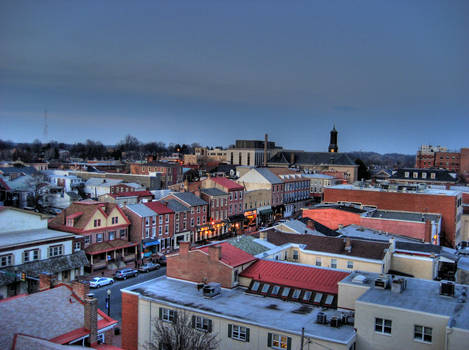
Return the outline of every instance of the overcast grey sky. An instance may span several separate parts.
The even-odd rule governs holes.
[[[456,149],[469,143],[469,1],[392,0],[332,1],[94,1],[16,1],[0,1],[0,138],[21,141],[43,140],[44,108],[48,109],[49,139],[67,142],[83,141],[89,138],[108,144],[116,143],[129,133],[145,142],[156,141],[226,146],[238,139],[262,138],[266,131],[276,143],[288,148],[327,151],[329,131],[334,122],[339,132],[339,150],[344,151],[364,150],[368,151],[414,153],[421,143],[441,144]]]

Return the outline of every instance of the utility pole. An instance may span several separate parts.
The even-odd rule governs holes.
[[[304,342],[304,327],[302,327],[301,337],[301,341],[300,350],[303,350]]]

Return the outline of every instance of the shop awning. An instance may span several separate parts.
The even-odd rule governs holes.
[[[143,247],[155,246],[156,245],[160,244],[160,240],[158,239],[154,240],[153,240],[146,242],[141,242],[143,243]]]
[[[262,215],[269,215],[273,213],[272,209],[263,209],[265,210],[260,210],[259,214]]]

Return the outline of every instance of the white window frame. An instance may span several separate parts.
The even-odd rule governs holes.
[[[331,268],[332,268],[336,269],[337,267],[337,259],[333,258],[331,260]]]
[[[287,349],[288,345],[288,337],[286,336],[274,333],[272,333],[272,348],[277,349]]]
[[[164,308],[160,308],[162,309],[161,316],[162,321],[169,322],[174,322],[176,314],[174,310]]]
[[[232,330],[231,334],[231,338],[236,340],[245,341],[247,340],[247,327],[232,325],[231,330]]]
[[[49,252],[49,257],[63,256],[63,245],[53,245],[55,246],[50,246],[48,250]]]
[[[381,318],[375,318],[375,333],[387,335],[391,335],[392,333],[392,320],[385,319]],[[389,329],[389,331],[386,330]]]
[[[347,260],[347,268],[352,269],[354,268],[354,262],[349,260],[348,262]]]
[[[11,265],[13,264],[13,254],[8,254],[0,256],[0,267],[12,266]]]
[[[432,327],[428,327],[420,325],[414,325],[414,340],[420,342],[426,343],[428,344],[432,343]],[[425,340],[426,336],[427,338],[429,335],[429,340]],[[420,331],[417,331],[418,327],[420,327]]]
[[[194,326],[196,330],[204,331],[208,332],[210,329],[210,319],[200,316],[194,316],[195,318]]]

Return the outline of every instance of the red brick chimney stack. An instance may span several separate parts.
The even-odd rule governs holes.
[[[44,291],[49,289],[52,288],[52,275],[47,273],[41,273],[39,276],[39,292]]]
[[[344,250],[349,253],[352,251],[352,246],[351,239],[348,237],[347,236],[344,240],[345,245]]]
[[[208,249],[209,256],[211,261],[217,261],[221,259],[221,246],[214,245],[210,245]]]
[[[72,281],[72,290],[80,299],[84,301],[86,297],[86,296],[89,292],[89,285],[81,281],[75,280],[76,281]]]
[[[92,347],[97,345],[97,300],[92,293],[86,295],[84,302],[84,328],[90,332],[89,338],[87,338],[87,345]]]
[[[179,255],[187,255],[190,249],[191,242],[180,242],[179,245]]]

